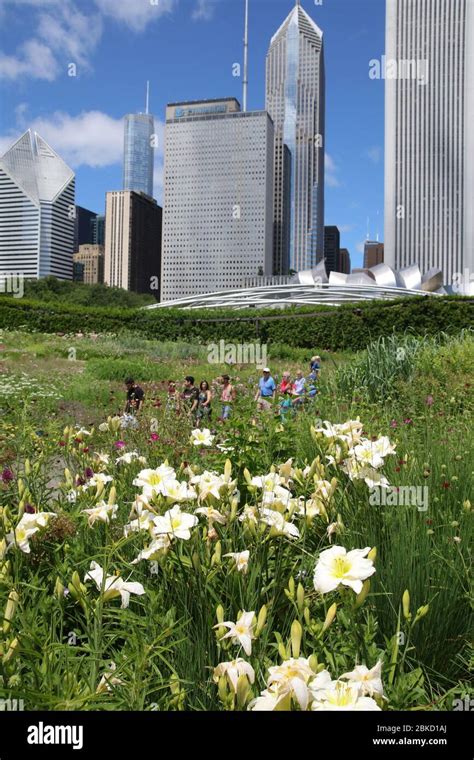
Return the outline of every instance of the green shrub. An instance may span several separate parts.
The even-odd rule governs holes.
[[[390,301],[373,301],[355,305],[347,304],[336,307],[321,306],[315,307],[290,308],[276,315],[274,309],[241,311],[219,310],[186,311],[173,309],[145,310],[113,308],[88,308],[75,305],[29,301],[25,299],[0,298],[0,328],[23,329],[48,333],[119,333],[126,332],[162,342],[179,341],[201,345],[223,339],[228,342],[253,342],[258,340],[262,343],[279,344],[316,351],[359,350],[381,337],[394,334],[435,335],[442,330],[455,334],[464,328],[474,328],[472,299],[454,296],[426,298],[421,296]]]

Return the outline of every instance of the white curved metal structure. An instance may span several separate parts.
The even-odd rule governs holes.
[[[327,276],[323,260],[314,269],[300,272],[286,284],[265,285],[210,293],[197,296],[191,296],[143,307],[148,309],[163,308],[201,309],[206,308],[224,308],[271,307],[276,308],[289,306],[334,305],[377,299],[389,300],[407,296],[434,296],[448,293],[442,286],[442,273],[438,270],[433,270],[422,276],[417,264],[395,273],[387,264],[380,264],[368,270],[350,275],[334,272]]]

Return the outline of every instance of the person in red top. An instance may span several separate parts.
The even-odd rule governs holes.
[[[290,373],[289,371],[285,371],[282,376],[281,382],[278,388],[279,393],[283,395],[285,392],[290,391],[291,392],[293,388],[293,384],[291,380]]]

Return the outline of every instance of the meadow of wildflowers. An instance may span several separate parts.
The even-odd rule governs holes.
[[[470,336],[461,349],[443,346],[429,358],[421,350],[412,378],[393,378],[393,393],[377,403],[360,387],[340,391],[328,372],[317,399],[292,418],[256,411],[253,400],[256,372],[250,368],[232,368],[239,395],[232,418],[223,424],[214,417],[199,431],[185,415],[177,417],[166,408],[163,378],[184,378],[191,360],[159,361],[156,378],[144,384],[147,400],[138,428],[121,426],[122,385],[96,378],[78,349],[73,363],[64,358],[72,338],[37,338],[5,333],[2,337],[3,354],[0,429],[0,609],[4,614],[0,637],[0,697],[23,699],[27,710],[351,710],[452,709],[453,702],[470,694],[472,591],[470,584],[471,488],[473,480],[472,393],[470,382],[474,353]],[[115,339],[104,338],[103,361],[127,360],[127,353],[105,354]],[[192,374],[207,377],[211,370],[196,359]],[[275,358],[276,374],[286,368]],[[97,357],[102,342],[96,335]]]

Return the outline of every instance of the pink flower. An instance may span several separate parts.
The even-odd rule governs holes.
[[[404,424],[408,425],[413,423],[413,420],[411,418],[407,418],[405,419],[404,420]]]
[[[150,441],[155,441],[159,440],[159,435],[156,433],[151,433],[150,437]]]
[[[1,480],[6,483],[12,481],[14,478],[13,472],[8,468],[5,468],[1,474],[0,476],[0,480]]]
[[[125,447],[126,445],[126,444],[123,440],[119,440],[115,442],[114,445],[117,449],[121,449]]]
[[[390,421],[390,427],[395,428],[396,428],[398,424],[396,420],[395,419],[392,419],[391,423]]]
[[[434,402],[434,399],[432,395],[428,395],[426,398],[425,402],[428,407],[432,406]]]

